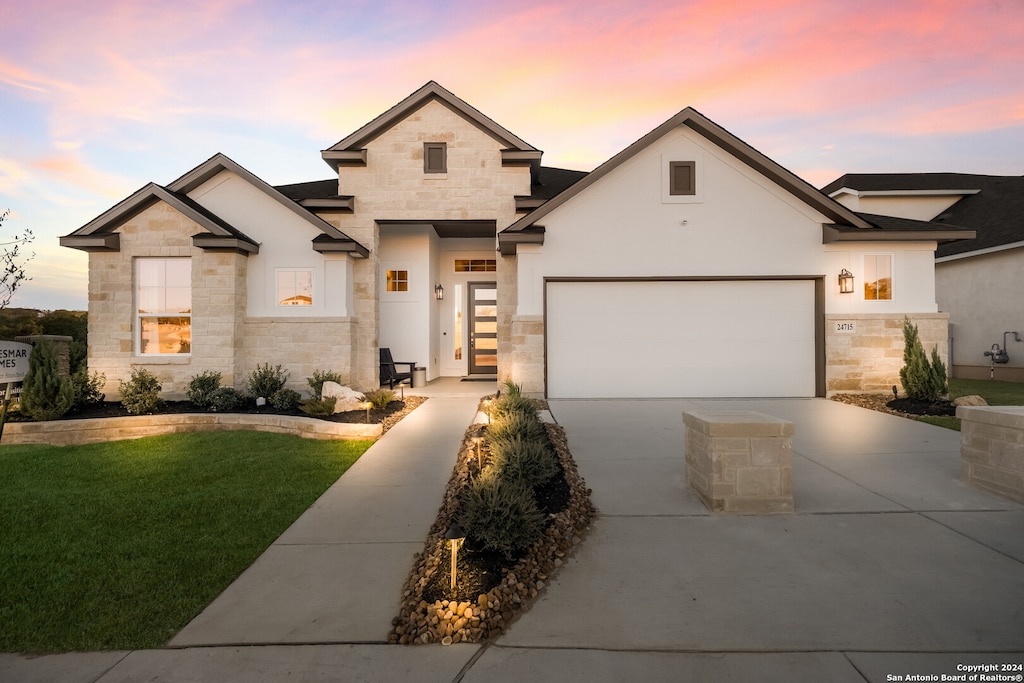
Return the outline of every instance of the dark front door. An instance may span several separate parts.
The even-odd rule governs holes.
[[[469,338],[470,343],[469,374],[497,374],[497,297],[496,282],[468,284]]]

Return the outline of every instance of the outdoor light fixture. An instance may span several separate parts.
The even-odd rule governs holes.
[[[437,283],[434,289],[435,299],[439,301],[444,300],[444,291],[443,286],[439,283]]]
[[[482,472],[481,448],[481,444],[484,438],[480,436],[473,437],[473,442],[476,448],[476,453],[478,465],[478,470]]]
[[[490,414],[490,410],[492,401],[489,399],[482,401],[482,407],[485,414],[487,418],[487,423],[489,426],[491,419]]]
[[[369,401],[365,401],[360,406],[366,410],[366,422],[369,423],[370,419],[370,411],[373,405],[373,403]]]
[[[455,521],[449,528],[445,535],[445,539],[450,542],[451,554],[451,569],[450,586],[453,591],[456,585],[457,563],[457,552],[465,538],[465,533]]]
[[[838,280],[840,289],[840,293],[848,294],[854,292],[854,276],[845,268],[839,273]]]

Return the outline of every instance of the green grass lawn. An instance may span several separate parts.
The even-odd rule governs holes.
[[[988,380],[950,379],[949,384],[950,399],[968,395],[980,395],[991,405],[1024,405],[1024,383]],[[923,416],[916,418],[920,421],[959,431],[961,427],[961,419],[951,416]]]
[[[0,651],[47,652],[160,647],[204,608],[246,568],[370,446],[371,442],[305,440],[294,436],[251,432],[222,432],[173,435],[74,447],[2,446],[0,458]]]

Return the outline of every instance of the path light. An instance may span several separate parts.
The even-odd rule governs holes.
[[[480,436],[473,437],[473,442],[476,448],[476,453],[478,465],[478,470],[482,471],[481,448],[481,444],[484,438]]]
[[[366,422],[369,423],[370,419],[370,411],[373,405],[373,403],[369,401],[364,401],[359,407],[366,409]]]
[[[450,542],[451,554],[451,573],[450,586],[453,591],[456,585],[457,563],[457,553],[465,538],[465,533],[455,521],[449,528],[445,535],[445,539]]]
[[[487,418],[487,424],[489,425],[491,421],[490,410],[492,402],[491,398],[482,402],[482,407]]]

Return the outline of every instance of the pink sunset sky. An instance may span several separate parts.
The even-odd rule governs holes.
[[[508,2],[236,0],[181,0],[173,3],[138,0],[3,0],[0,35],[0,210],[10,209],[4,236],[29,228],[36,234],[29,281],[11,306],[85,309],[87,255],[57,246],[57,237],[73,231],[150,181],[166,184],[220,151],[274,185],[331,177],[319,153],[429,81],[435,80],[544,152],[544,164],[588,171],[687,105],[693,107],[818,187],[846,172],[950,171],[1007,175],[1024,173],[1024,2],[1017,0],[734,0]]]

